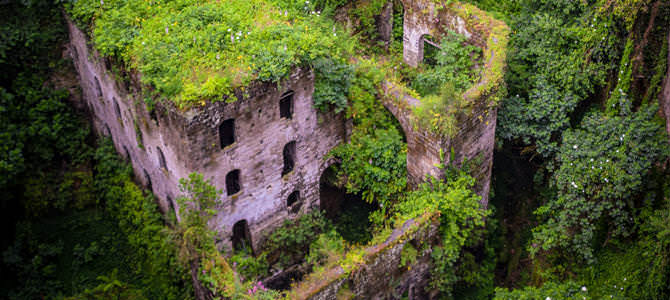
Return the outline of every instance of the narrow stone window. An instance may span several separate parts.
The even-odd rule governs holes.
[[[166,160],[164,154],[160,148],[161,147],[156,147],[157,149],[158,154],[159,162],[160,167],[166,170],[166,171],[168,170],[167,167]]]
[[[251,245],[251,236],[247,220],[240,220],[233,225],[233,234],[231,239],[234,250],[238,251],[246,248],[253,252]]]
[[[151,178],[146,169],[143,169],[143,173],[145,178],[146,186],[147,184],[147,189],[150,191],[152,191],[152,183]]]
[[[292,119],[293,109],[293,100],[294,92],[292,91],[287,91],[281,96],[279,105],[280,107],[280,118]]]
[[[428,65],[433,66],[437,65],[437,57],[441,49],[439,43],[435,42],[432,36],[428,35],[423,35],[420,42],[423,53],[422,52],[423,58],[423,63]]]
[[[238,169],[231,171],[226,175],[226,191],[228,196],[233,195],[237,193],[241,190],[240,179],[240,171],[241,170]]]
[[[94,77],[97,94],[97,97],[101,97],[103,96],[101,86],[99,81],[97,77]]]
[[[118,119],[121,119],[122,117],[120,107],[118,103],[116,98],[114,97],[113,96],[113,101],[115,109],[116,114]]]
[[[283,151],[283,163],[282,176],[289,173],[289,172],[293,171],[295,163],[296,147],[296,143],[295,141],[291,141],[284,146]]]
[[[154,108],[152,108],[149,113],[150,114],[150,118],[155,122],[156,126],[160,126],[157,116],[156,109]]]
[[[290,207],[296,203],[298,202],[300,195],[299,191],[294,191],[288,196],[287,201],[287,206]]]
[[[225,147],[235,143],[235,120],[233,119],[226,119],[219,127],[219,134],[221,146],[221,148],[225,148]]]

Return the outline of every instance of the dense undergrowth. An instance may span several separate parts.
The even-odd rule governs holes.
[[[503,288],[496,290],[496,299],[661,299],[669,297],[670,267],[668,263],[667,226],[658,222],[667,222],[670,177],[667,171],[668,148],[664,120],[658,117],[659,78],[667,71],[667,39],[670,9],[665,1],[497,1],[480,0],[475,2],[506,20],[512,30],[506,80],[510,95],[502,102],[497,132],[501,158],[508,169],[498,171],[497,175],[517,178],[499,177],[509,185],[496,192],[492,202],[505,210],[496,214],[503,225],[499,231],[507,237],[498,256],[497,280],[504,286],[521,288],[510,292]]]
[[[11,299],[57,298],[92,299],[185,299],[204,294],[243,299],[274,299],[292,296],[268,289],[260,281],[280,269],[298,265],[308,280],[322,276],[333,266],[351,272],[364,260],[364,247],[384,241],[395,227],[429,212],[439,212],[439,242],[431,248],[431,287],[451,299],[667,299],[670,295],[670,175],[667,170],[668,146],[656,101],[667,64],[667,33],[670,23],[670,5],[662,1],[529,1],[471,1],[507,22],[511,30],[505,82],[509,92],[499,112],[497,164],[507,168],[496,172],[490,210],[479,210],[479,198],[472,192],[473,180],[464,170],[445,169],[447,181],[432,180],[409,192],[406,180],[406,145],[401,127],[381,104],[380,82],[397,73],[430,105],[429,113],[447,111],[476,78],[471,58],[479,50],[460,46],[461,38],[443,38],[435,67],[423,66],[420,72],[391,70],[402,51],[402,30],[394,25],[391,45],[379,43],[374,20],[385,1],[363,1],[350,12],[356,21],[355,36],[369,38],[369,43],[358,42],[331,19],[335,9],[351,1],[226,1],[104,1],[84,0],[64,3],[68,12],[91,36],[97,51],[127,68],[142,73],[144,83],[183,108],[221,99],[255,79],[278,82],[296,66],[314,68],[316,77],[314,103],[325,111],[330,105],[354,121],[350,142],[335,148],[331,155],[342,161],[337,172],[345,190],[380,208],[369,215],[370,235],[355,242],[343,238],[342,230],[317,211],[289,221],[270,235],[264,249],[243,249],[224,257],[215,244],[217,233],[208,228],[219,192],[198,173],[182,180],[180,222],[161,216],[153,198],[133,183],[130,167],[116,157],[109,141],[94,142],[84,120],[66,104],[68,92],[53,89],[53,70],[69,68],[59,57],[64,28],[58,5],[37,1],[10,2],[2,10],[0,145],[0,188],[5,226],[13,232],[3,239],[2,291]],[[403,249],[401,267],[409,267],[425,249],[409,244]],[[394,6],[394,20],[401,21],[402,10]],[[355,54],[365,57],[349,60]]]

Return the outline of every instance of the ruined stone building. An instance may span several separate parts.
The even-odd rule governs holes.
[[[280,225],[283,220],[320,207],[320,181],[324,171],[334,162],[325,158],[328,152],[347,138],[347,121],[344,114],[321,113],[313,106],[314,76],[310,69],[294,69],[290,77],[284,79],[278,84],[255,82],[236,94],[237,101],[221,101],[181,111],[168,101],[157,103],[150,112],[137,92],[140,78],[122,81],[112,75],[111,67],[88,43],[86,35],[69,21],[70,52],[78,72],[86,105],[92,116],[95,130],[100,134],[111,137],[118,152],[131,162],[137,178],[155,194],[164,212],[177,209],[175,199],[180,194],[178,181],[193,172],[201,173],[223,191],[213,226],[222,234],[218,244],[229,249],[249,240],[254,248],[261,243],[265,233]],[[477,189],[486,204],[488,195],[496,115],[496,101],[488,96],[495,95],[501,79],[484,70],[483,79],[465,94],[473,104],[470,112],[458,117],[462,129],[455,137],[443,137],[418,128],[412,124],[410,107],[419,101],[396,91],[390,83],[385,86],[389,99],[383,103],[401,123],[408,141],[408,166],[409,182],[417,184],[428,174],[439,177],[440,152],[449,155],[453,148],[456,157],[446,157],[452,163],[481,156]],[[488,59],[482,69],[499,67],[500,59],[489,43],[497,43],[493,25],[482,23],[476,18],[465,18],[461,12],[436,8],[435,2],[424,0],[404,0],[404,61],[412,67],[422,60],[422,49],[426,35],[438,36],[446,27],[465,34],[469,42],[482,47]]]

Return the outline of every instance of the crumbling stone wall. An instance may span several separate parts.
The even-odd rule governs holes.
[[[400,299],[403,295],[407,295],[409,299],[429,299],[430,292],[425,289],[428,285],[431,264],[430,251],[430,245],[434,245],[439,237],[438,229],[439,223],[438,214],[428,212],[428,214],[406,222],[400,227],[395,229],[392,233],[383,243],[366,248],[360,265],[353,266],[348,273],[339,265],[311,277],[289,292],[289,296],[293,299],[336,300],[341,295],[350,294],[355,295],[355,299]],[[401,265],[401,261],[403,249],[411,245],[418,251],[415,261],[410,265]]]
[[[99,54],[88,46],[86,35],[68,20],[71,54],[80,79],[84,101],[89,108],[95,132],[111,137],[118,153],[129,158],[138,180],[151,189],[158,199],[161,209],[165,212],[177,207],[175,200],[179,194],[178,181],[192,172],[201,173],[223,191],[216,216],[210,225],[221,232],[218,245],[230,249],[233,224],[244,219],[249,224],[253,247],[259,246],[266,232],[281,224],[285,220],[319,206],[319,178],[330,162],[323,159],[330,150],[346,138],[344,114],[321,113],[314,108],[312,98],[315,78],[310,70],[298,69],[288,78],[279,84],[255,83],[236,93],[236,101],[220,101],[181,111],[168,101],[156,103],[154,114],[148,111],[141,96],[134,92],[140,89],[137,77],[130,83],[119,82]],[[235,119],[235,143],[222,149],[219,136],[219,126],[225,119]],[[294,170],[282,176],[284,146],[291,141],[297,143]],[[280,118],[279,102],[281,95],[288,91],[293,91],[293,114],[291,119]],[[229,196],[225,190],[225,177],[231,170],[240,170],[241,191]],[[294,191],[299,191],[299,200],[289,211],[286,198]]]
[[[481,48],[486,48],[487,44],[487,37],[488,33],[483,31],[481,27],[477,28],[480,24],[469,22],[462,16],[451,10],[444,8],[444,4],[439,4],[431,0],[403,0],[404,13],[403,24],[403,60],[409,65],[415,67],[419,65],[423,59],[423,37],[427,35],[438,37],[445,34],[447,30],[451,30],[466,37],[469,44],[475,45]]]
[[[457,133],[451,137],[419,127],[413,119],[412,108],[420,104],[420,100],[415,98],[389,81],[382,84],[382,89],[385,93],[384,105],[399,121],[405,133],[408,145],[407,162],[409,184],[415,186],[426,179],[427,174],[439,178],[444,175],[440,167],[442,158],[447,162],[460,167],[465,160],[474,164],[471,175],[477,179],[475,190],[482,198],[481,203],[487,207],[490,188],[498,100],[505,91],[502,75],[504,67],[507,28],[503,23],[492,18],[482,11],[473,6],[456,2],[451,4],[438,4],[430,0],[404,0],[403,49],[403,61],[411,66],[417,66],[423,59],[423,38],[426,34],[437,38],[450,30],[466,36],[468,43],[482,48],[485,58],[484,65],[480,67],[481,79],[462,95],[468,106],[453,116],[456,120]]]

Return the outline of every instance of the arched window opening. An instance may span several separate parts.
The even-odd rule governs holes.
[[[95,85],[96,87],[97,97],[102,97],[103,95],[100,83],[98,78],[96,77],[94,77]]]
[[[150,191],[152,191],[152,183],[151,178],[146,169],[143,169],[143,173],[144,175],[147,188]]]
[[[166,170],[166,171],[168,170],[167,167],[166,160],[164,154],[160,148],[161,147],[156,147],[157,149],[158,154],[159,162],[160,167]]]
[[[279,106],[280,106],[280,118],[292,119],[293,111],[293,100],[294,92],[292,91],[288,91],[281,95]]]
[[[288,196],[287,201],[287,206],[291,206],[296,203],[299,199],[300,194],[299,191],[294,191]]]
[[[228,197],[237,193],[241,190],[240,177],[240,171],[241,170],[238,169],[231,171],[226,175],[226,190]]]
[[[437,63],[437,56],[441,49],[439,44],[434,40],[432,36],[428,35],[422,35],[420,43],[422,50],[423,54],[423,63],[434,67]]]
[[[154,122],[155,122],[156,126],[160,126],[157,116],[156,110],[157,109],[153,108],[149,111],[150,117]]]
[[[233,225],[233,234],[231,239],[234,250],[238,251],[242,250],[246,248],[250,250],[253,254],[253,250],[251,246],[251,236],[247,221],[245,220],[240,220]]]
[[[290,212],[293,213],[297,213],[300,209],[301,204],[300,201],[300,192],[298,191],[294,191],[288,196],[287,201],[287,208],[289,208]]]
[[[223,121],[221,125],[219,127],[219,134],[221,146],[221,148],[224,148],[235,143],[235,120],[233,119],[228,119],[224,121]]]
[[[295,163],[296,147],[296,143],[295,141],[291,141],[284,146],[283,151],[283,163],[284,163],[282,172],[282,176],[289,173],[289,172],[293,171]]]
[[[116,98],[114,97],[113,96],[113,101],[115,109],[116,114],[118,119],[121,119],[122,117],[120,107],[118,103]]]

